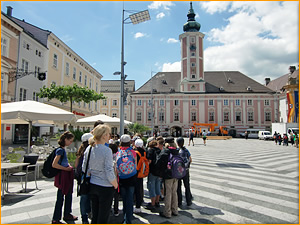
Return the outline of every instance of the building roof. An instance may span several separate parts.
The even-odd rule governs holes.
[[[121,88],[120,85],[120,80],[101,80],[101,92],[106,93],[110,92],[111,93],[119,93]],[[124,88],[125,90],[128,89],[128,93],[134,92],[135,90],[135,81],[133,80],[125,80]]]
[[[24,32],[40,43],[47,48],[47,45],[48,35],[51,34],[51,31],[45,30],[42,29],[26,22],[24,21],[26,20],[21,20],[11,16],[12,17],[8,16],[8,18],[9,18],[24,29]]]
[[[219,93],[272,93],[273,91],[267,87],[259,83],[238,71],[210,71],[208,72],[204,72],[204,78],[205,82],[206,94]],[[136,91],[133,94],[151,93],[151,85],[153,88],[153,93],[180,93],[181,72],[160,72],[152,77],[152,82],[149,80]],[[194,82],[200,82],[199,80]]]
[[[267,87],[274,91],[280,91],[284,86],[288,84],[288,80],[290,77],[294,78],[299,79],[299,69],[295,70],[292,74],[289,73],[282,76],[274,80],[269,82],[267,85]]]

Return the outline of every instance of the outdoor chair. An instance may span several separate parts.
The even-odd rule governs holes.
[[[30,163],[29,165],[25,166],[22,167],[22,171],[10,174],[9,176],[19,178],[22,185],[22,188],[24,191],[23,186],[23,177],[25,177],[25,193],[27,190],[27,185],[28,175],[32,173],[34,174],[34,178],[36,187],[37,190],[38,188],[37,183],[36,178],[37,180],[37,161],[39,156],[35,154],[32,154],[28,155],[24,155],[23,162],[26,163]]]

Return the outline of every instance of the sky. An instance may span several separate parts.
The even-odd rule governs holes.
[[[121,75],[113,75],[113,73],[121,70],[121,44],[122,10],[124,5],[126,19],[132,13],[149,9],[151,20],[136,25],[130,24],[124,24],[124,58],[126,62],[125,71],[128,80],[135,80],[137,89],[158,72],[181,71],[181,57],[179,35],[183,33],[183,26],[187,21],[187,16],[190,6],[189,1],[90,1],[1,1],[1,10],[6,13],[6,6],[13,6],[12,15],[29,23],[52,32],[69,46],[75,52],[98,71],[103,76],[102,80],[119,80]],[[239,71],[260,83],[264,84],[264,80],[267,76],[272,80],[288,73],[289,66],[295,66],[298,70],[299,60],[299,1],[236,1],[232,2],[226,1],[193,1],[193,6],[196,16],[196,21],[201,24],[200,32],[204,33],[204,71]]]

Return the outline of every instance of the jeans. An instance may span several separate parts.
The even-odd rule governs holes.
[[[136,204],[136,208],[140,208],[142,203],[143,195],[143,178],[137,178],[135,185],[135,190]]]
[[[55,221],[60,221],[62,216],[62,208],[64,200],[64,196],[61,189],[58,189],[57,193],[57,197],[55,207],[53,216],[52,220]],[[72,192],[71,188],[69,192],[66,196],[65,194],[64,212],[64,216],[70,215],[69,214],[73,211],[71,210],[72,204]]]
[[[151,173],[149,173],[148,177],[147,188],[148,186],[149,194],[150,198],[152,198],[160,195],[161,194],[160,179],[158,176],[155,176]]]
[[[81,214],[82,222],[88,222],[88,212],[89,214],[91,212],[91,208],[89,195],[81,195],[80,198],[80,210]]]
[[[109,220],[110,213],[112,205],[113,197],[115,191],[114,187],[103,187],[98,185],[92,184],[90,184],[90,191],[89,195],[92,205],[91,204],[92,210],[92,224],[107,224]]]
[[[133,214],[133,206],[134,188],[135,190],[134,186],[130,186],[126,187],[122,186],[120,187],[121,191],[122,198],[123,204],[123,209],[124,219],[124,223],[129,224],[133,223],[132,222]]]
[[[192,200],[192,196],[190,188],[190,177],[188,169],[184,178],[178,180],[178,186],[177,190],[178,200],[178,205],[182,205],[182,190],[181,188],[182,180],[185,188],[185,192],[186,202],[187,204],[191,204]]]

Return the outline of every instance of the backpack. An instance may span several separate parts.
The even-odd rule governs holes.
[[[153,163],[154,167],[153,172],[152,170],[153,175],[160,177],[164,177],[166,168],[165,164],[166,166],[167,162],[167,158],[166,154],[162,151],[155,151],[155,159]]]
[[[145,151],[143,156],[140,155],[142,154],[138,151],[136,151],[136,152],[140,158],[136,169],[137,169],[138,173],[137,177],[139,178],[143,178],[148,176],[149,172],[149,163],[147,158],[146,157],[146,153]]]
[[[185,147],[181,147],[183,148],[180,148],[179,153],[180,156],[182,157],[185,164],[186,169],[188,169],[190,166],[190,160],[188,155],[188,151]]]
[[[135,164],[135,160],[132,152],[132,148],[131,147],[126,149],[122,148],[117,152],[117,158],[116,156],[117,165],[117,169],[119,176],[119,178],[124,179],[130,178],[130,177],[134,176],[137,172],[136,166]]]
[[[56,176],[60,170],[52,167],[52,162],[53,164],[54,159],[56,156],[56,150],[59,148],[55,148],[47,158],[43,165],[42,171],[41,169],[43,175],[48,178],[52,178]],[[61,162],[63,157],[64,157],[64,153],[60,159],[60,163]]]
[[[186,174],[186,169],[184,161],[182,157],[178,154],[179,155],[174,155],[171,153],[170,153],[168,162],[167,167],[168,170],[171,171],[172,177],[175,178],[179,179],[183,178]]]

